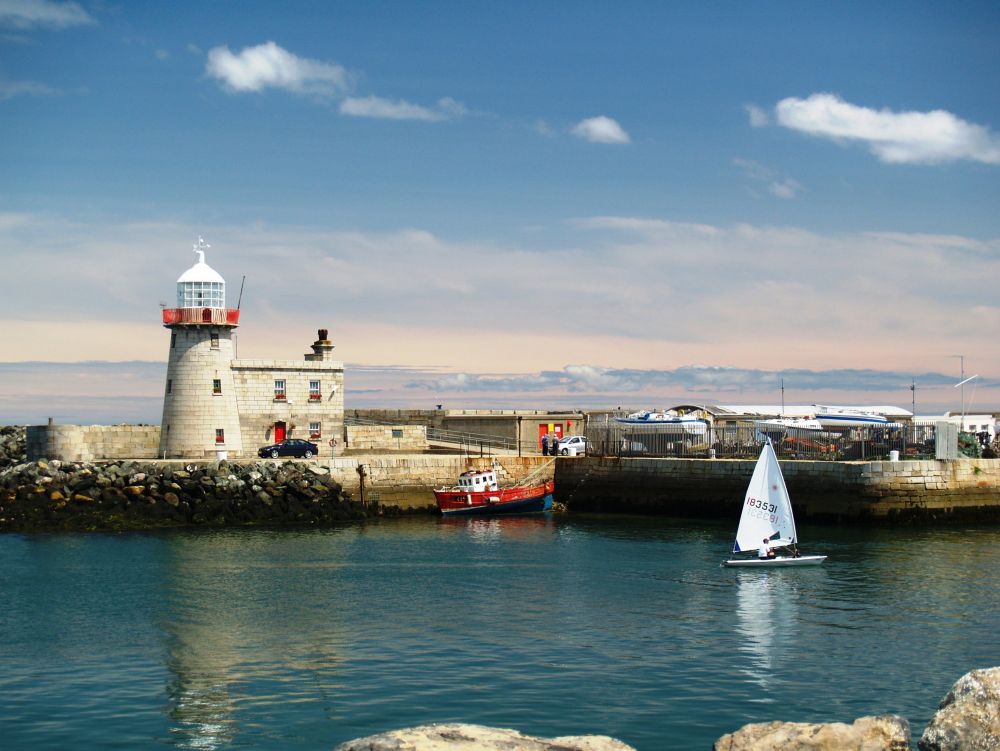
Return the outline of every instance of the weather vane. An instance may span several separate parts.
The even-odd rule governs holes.
[[[205,263],[205,251],[212,246],[204,241],[203,237],[199,235],[197,243],[193,245],[193,251],[199,254],[200,258],[200,262]]]

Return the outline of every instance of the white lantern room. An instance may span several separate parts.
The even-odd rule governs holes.
[[[198,255],[200,259],[177,279],[177,308],[208,308],[225,309],[225,283],[223,277],[205,262],[205,252],[210,246],[199,236],[198,243],[194,246],[194,250]]]

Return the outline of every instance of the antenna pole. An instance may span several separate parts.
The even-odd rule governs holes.
[[[241,309],[240,308],[243,291],[246,276],[243,274],[238,300],[237,310]]]

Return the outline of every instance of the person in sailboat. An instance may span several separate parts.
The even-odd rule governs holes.
[[[770,547],[770,538],[764,537],[762,543],[758,550],[758,559],[767,559],[776,557],[775,551]]]

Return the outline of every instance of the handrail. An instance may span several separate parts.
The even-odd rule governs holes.
[[[196,308],[163,308],[162,313],[163,325],[169,325],[185,324],[190,325],[238,325],[240,310],[208,307],[200,307]]]

